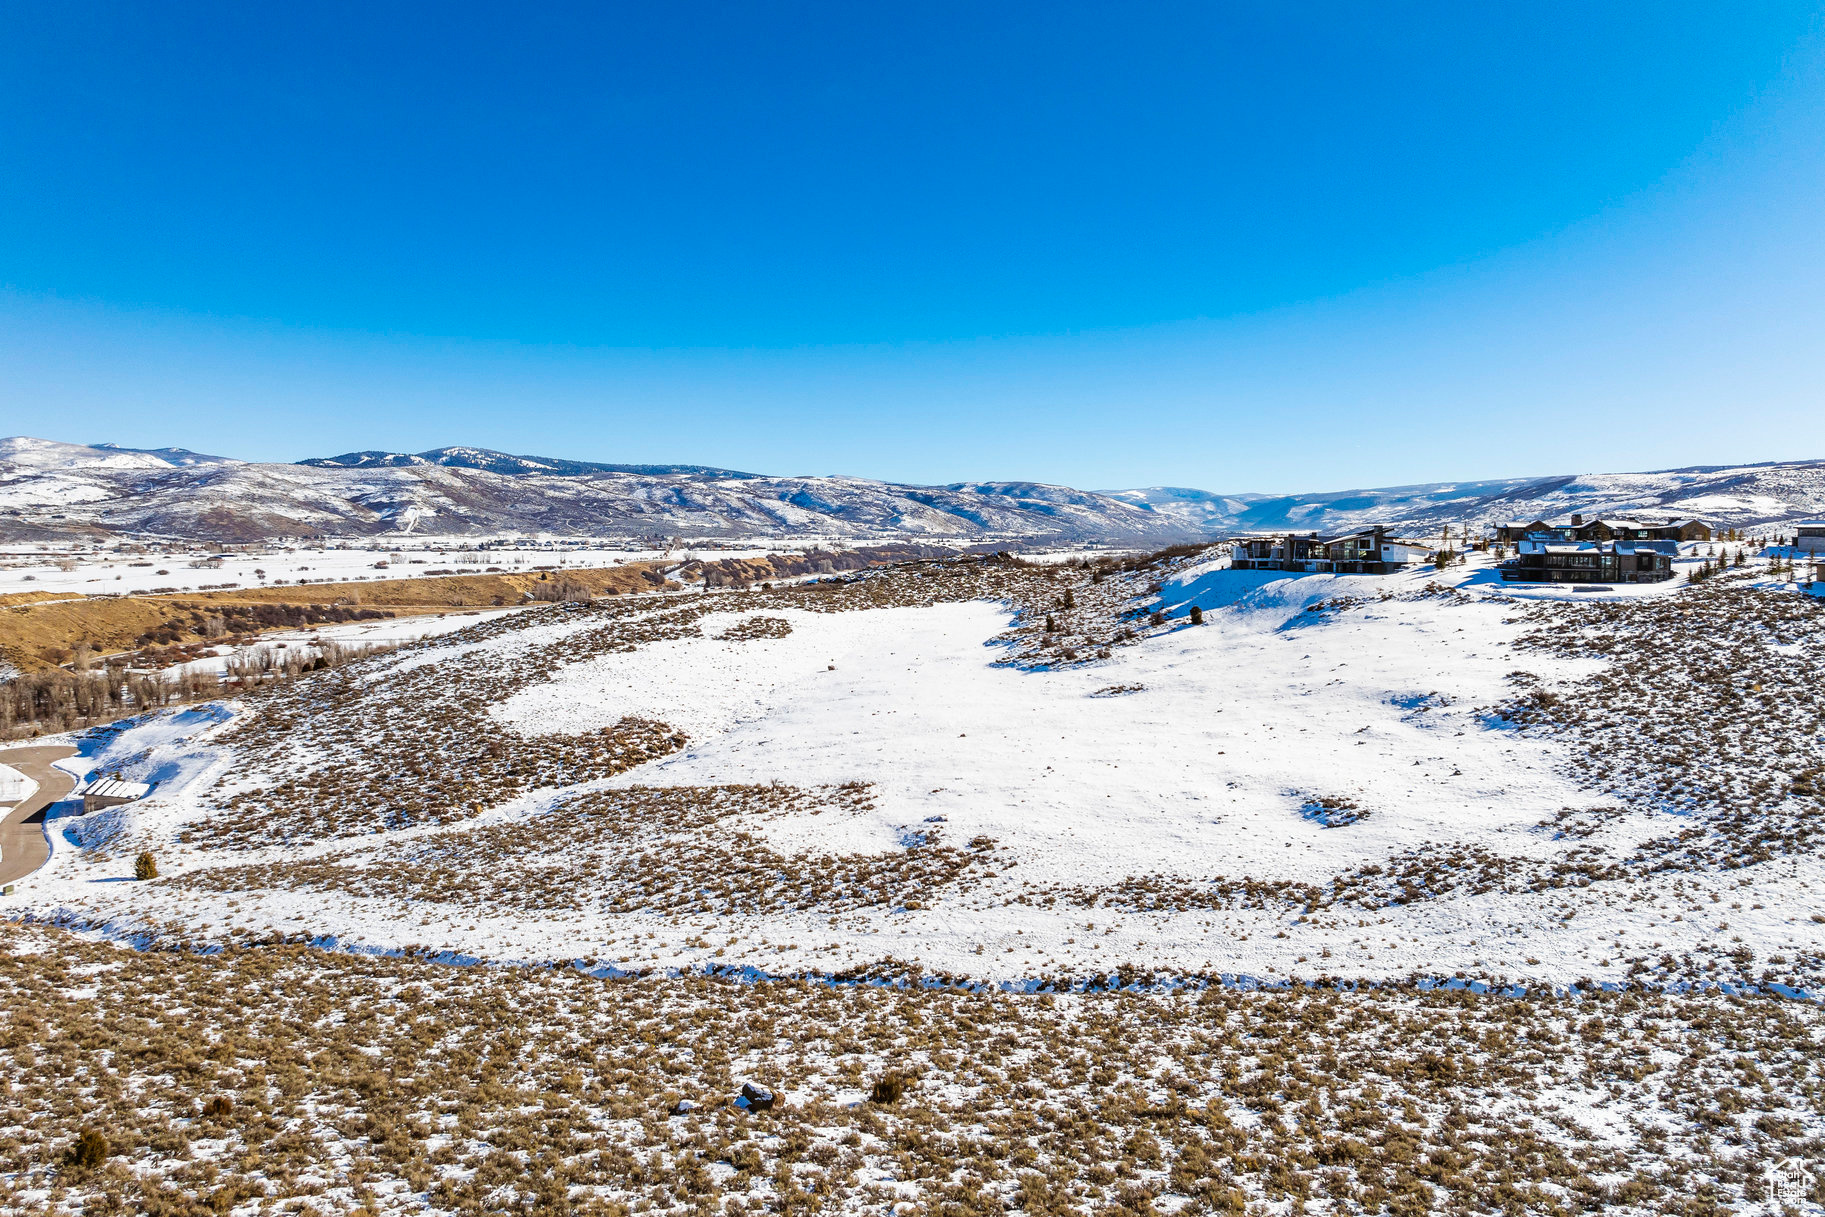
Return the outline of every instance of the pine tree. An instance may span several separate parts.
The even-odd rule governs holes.
[[[1190,623],[1195,626],[1203,624],[1203,613],[1199,606],[1193,605],[1189,611],[1189,615]]]
[[[1062,603],[1062,607],[1067,610],[1075,608],[1075,604],[1074,595],[1072,589],[1066,588]]]
[[[135,861],[135,879],[142,881],[157,879],[158,873],[154,856],[150,851],[141,851]]]

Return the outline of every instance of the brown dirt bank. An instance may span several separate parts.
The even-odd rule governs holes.
[[[41,670],[66,663],[85,642],[97,656],[127,651],[154,642],[166,645],[208,639],[211,619],[220,620],[232,606],[345,604],[395,615],[517,604],[559,583],[597,595],[662,590],[669,587],[656,563],[630,563],[606,568],[537,572],[440,576],[360,582],[272,586],[154,596],[86,597],[61,598],[40,603],[12,603],[0,608],[0,656],[22,671]]]

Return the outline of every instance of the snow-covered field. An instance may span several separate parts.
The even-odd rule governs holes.
[[[619,969],[754,965],[770,971],[835,972],[893,958],[925,970],[1016,984],[1095,975],[1126,965],[1173,974],[1623,980],[1631,962],[1747,948],[1757,960],[1804,960],[1825,954],[1825,872],[1814,853],[1785,854],[1736,870],[1684,869],[1651,879],[1503,885],[1500,874],[1548,873],[1595,850],[1620,860],[1675,824],[1669,811],[1625,804],[1581,778],[1571,754],[1593,744],[1520,729],[1495,714],[1527,672],[1544,688],[1567,688],[1611,663],[1516,648],[1520,615],[1554,594],[1565,602],[1693,595],[1681,582],[1592,593],[1505,588],[1480,564],[1378,577],[1234,573],[1215,561],[1178,568],[1154,600],[1169,618],[1094,663],[1009,665],[1009,627],[1028,619],[1002,601],[960,598],[908,606],[809,612],[783,590],[772,600],[717,595],[640,610],[675,635],[588,650],[596,618],[543,609],[372,662],[362,694],[384,700],[395,683],[495,664],[510,672],[537,660],[542,674],[495,698],[468,732],[516,748],[589,737],[626,719],[654,720],[689,738],[682,748],[632,768],[511,789],[475,814],[247,850],[214,848],[209,828],[227,790],[247,791],[324,761],[304,742],[281,766],[213,743],[249,711],[193,709],[87,739],[69,767],[160,782],[150,800],[100,821],[57,820],[53,861],[7,900],[6,912],[209,938],[289,933],[377,951],[413,947],[489,959],[593,959]],[[790,867],[952,849],[955,874],[917,899],[645,905],[594,898],[617,866],[697,884],[738,834]],[[601,836],[571,809],[576,800],[738,787],[833,792],[848,783],[866,796],[818,796],[718,819],[659,843]],[[513,872],[567,877],[583,895],[530,915],[521,897],[487,893]],[[424,849],[474,875],[465,892],[414,895],[412,875]],[[428,732],[422,750],[385,754],[421,773],[457,761]],[[140,847],[156,851],[165,880],[121,883]],[[420,779],[379,768],[367,775],[379,794]],[[1393,891],[1377,901],[1332,899],[1344,889]],[[722,637],[755,621],[774,624],[756,637]]]
[[[600,568],[626,562],[681,560],[687,555],[707,559],[759,557],[766,549],[648,551],[566,537],[562,542],[504,544],[483,549],[472,539],[412,537],[391,548],[368,544],[271,546],[248,551],[221,552],[204,547],[170,547],[151,552],[123,545],[101,548],[49,543],[0,547],[0,594],[26,592],[77,593],[87,595],[200,590],[414,578],[436,573],[524,572],[545,567]]]
[[[315,659],[329,643],[355,651],[389,649],[442,636],[525,610],[517,608],[479,609],[414,615],[265,632],[253,643],[216,645],[201,657],[161,669],[166,676],[184,672],[225,674],[235,661],[257,659],[262,651],[272,658],[281,650],[295,650],[307,659]]]

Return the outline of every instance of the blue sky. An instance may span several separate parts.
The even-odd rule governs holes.
[[[983,477],[1287,492],[1425,480],[1825,456],[1825,241],[1825,40],[1818,6],[1793,4],[1279,5],[89,5],[0,6],[0,431],[286,459],[371,446],[415,450],[450,442],[614,461],[678,461],[931,482]]]

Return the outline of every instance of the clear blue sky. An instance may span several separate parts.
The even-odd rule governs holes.
[[[1014,476],[1100,487],[1168,483],[1224,490],[1313,490],[1408,481],[1825,455],[1825,41],[1816,4],[790,5],[27,4],[0,2],[0,431],[286,459],[358,448],[467,444],[601,460],[705,462],[775,472],[842,472],[920,482]]]

